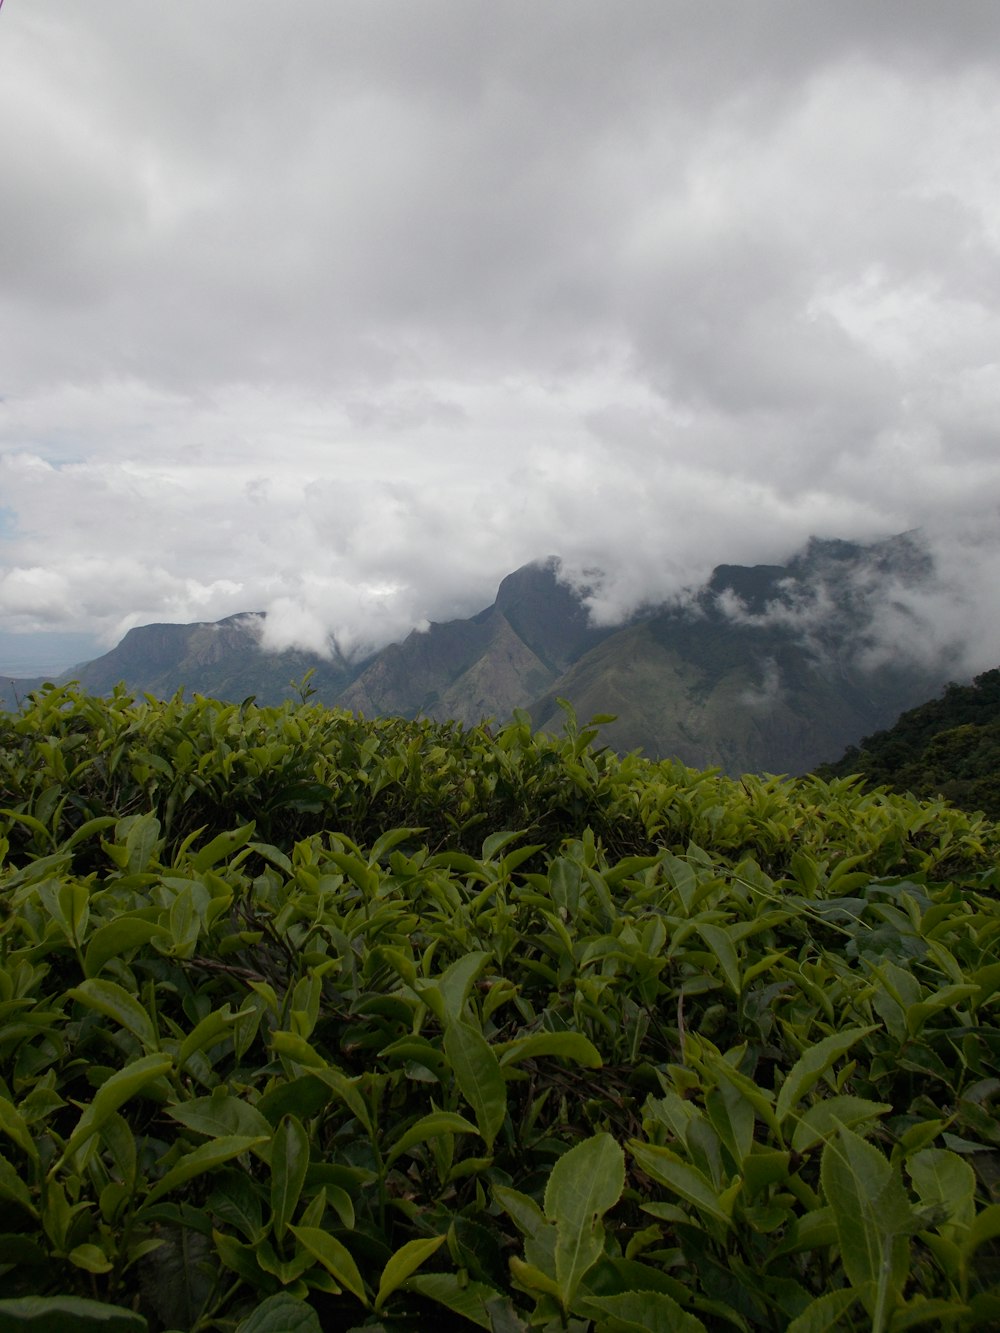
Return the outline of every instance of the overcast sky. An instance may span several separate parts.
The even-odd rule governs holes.
[[[0,30],[0,631],[96,633],[110,646],[131,625],[267,609],[276,639],[359,650],[490,603],[499,578],[523,562],[557,552],[569,572],[603,570],[596,613],[607,619],[699,580],[717,563],[783,560],[811,535],[869,539],[920,526],[938,556],[942,595],[927,612],[972,643],[975,669],[1000,662],[995,590],[1000,580],[1000,4],[980,0],[330,0],[170,0],[5,0]]]

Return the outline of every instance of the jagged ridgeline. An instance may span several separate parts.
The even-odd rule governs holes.
[[[270,707],[177,696],[165,702],[47,686],[0,722],[0,1328],[261,1333],[422,1329],[674,1333],[998,1327],[1000,1265],[999,828],[982,816],[837,779],[732,778],[603,748],[600,720],[581,726],[566,705],[559,732],[537,735],[524,711],[499,729],[420,719],[370,720],[305,699]]]
[[[237,702],[253,694],[263,704],[289,698],[288,683],[311,669],[318,700],[373,716],[422,717],[473,725],[488,717],[503,722],[523,707],[538,727],[559,726],[558,697],[569,699],[581,716],[614,713],[602,739],[621,753],[640,747],[649,758],[676,756],[695,767],[717,766],[734,776],[744,772],[803,773],[828,760],[939,690],[955,671],[953,661],[913,661],[892,642],[883,643],[888,609],[905,618],[898,593],[923,587],[932,576],[932,564],[914,536],[904,535],[870,546],[816,540],[785,566],[719,566],[703,590],[674,605],[647,608],[623,625],[595,627],[578,595],[560,579],[558,561],[526,566],[502,581],[494,604],[471,618],[436,624],[368,657],[346,660],[332,645],[329,657],[261,651],[261,614],[238,615],[217,623],[148,626],[132,630],[114,651],[69,673],[91,692],[105,693],[121,681],[132,691],[168,698],[179,689]],[[11,708],[36,682],[24,682],[0,695]]]

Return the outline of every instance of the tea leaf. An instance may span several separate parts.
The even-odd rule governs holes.
[[[437,1111],[422,1117],[406,1131],[393,1145],[386,1157],[386,1164],[389,1165],[401,1155],[416,1145],[429,1139],[455,1133],[477,1133],[477,1127],[464,1117],[451,1112]]]
[[[557,1056],[588,1068],[600,1068],[603,1063],[600,1053],[591,1041],[580,1032],[538,1032],[496,1046],[501,1067],[516,1065],[524,1060],[548,1056]]]
[[[173,1063],[169,1056],[158,1054],[149,1054],[127,1065],[110,1076],[99,1088],[89,1106],[85,1107],[77,1124],[58,1159],[50,1171],[50,1175],[54,1172],[88,1140],[126,1101],[172,1069]]]
[[[873,1317],[876,1329],[884,1328],[888,1310],[897,1301],[908,1272],[908,1234],[915,1229],[916,1218],[905,1197],[898,1173],[878,1150],[851,1131],[842,1127],[837,1137],[826,1144],[821,1161],[821,1176],[825,1194],[834,1212],[843,1264],[848,1278]]]
[[[93,1330],[97,1333],[145,1333],[149,1325],[144,1317],[129,1310],[94,1300],[65,1295],[44,1297],[36,1296],[0,1299],[0,1333],[66,1333],[70,1329],[84,1333]]]
[[[353,1257],[342,1243],[323,1229],[316,1227],[290,1225],[288,1229],[303,1246],[331,1275],[342,1287],[349,1291],[367,1308],[369,1301],[364,1282]]]
[[[286,1292],[279,1292],[263,1300],[253,1312],[237,1325],[236,1333],[323,1333],[317,1313],[310,1305]]]
[[[490,1150],[505,1118],[507,1103],[506,1084],[495,1053],[480,1032],[467,1023],[459,1021],[448,1024],[444,1037],[444,1050],[461,1093],[473,1111],[481,1135]]]
[[[256,1108],[236,1096],[200,1098],[164,1108],[166,1114],[194,1132],[213,1138],[219,1138],[229,1135],[239,1135],[266,1139],[271,1137],[272,1127]]]
[[[489,1330],[495,1328],[489,1306],[493,1302],[502,1298],[497,1289],[477,1281],[471,1281],[453,1273],[415,1274],[406,1280],[405,1287],[446,1307],[478,1327]]]
[[[300,1121],[290,1114],[283,1117],[273,1135],[270,1158],[271,1172],[271,1204],[275,1240],[280,1241],[298,1203],[309,1164],[310,1153],[309,1136]]]
[[[815,1298],[806,1309],[789,1324],[787,1333],[836,1333],[844,1328],[843,1317],[859,1297],[853,1290],[837,1290]]]
[[[818,1042],[807,1050],[793,1065],[779,1091],[774,1114],[781,1125],[791,1110],[840,1056],[875,1029],[870,1026],[836,1033]]]
[[[139,1038],[145,1048],[150,1051],[158,1049],[157,1035],[146,1009],[117,983],[98,979],[89,979],[67,991],[68,997],[84,1004],[111,1018]]]
[[[701,1171],[685,1162],[673,1151],[664,1147],[631,1142],[629,1148],[642,1170],[704,1213],[727,1226],[731,1226],[731,1212],[732,1206]]]
[[[907,1162],[907,1168],[923,1207],[941,1211],[948,1223],[964,1229],[972,1224],[975,1214],[976,1175],[972,1167],[959,1156],[947,1150],[927,1148],[917,1153]]]
[[[441,1245],[447,1236],[441,1235],[436,1237],[412,1240],[400,1247],[389,1260],[383,1269],[374,1305],[375,1311],[380,1311],[388,1297],[410,1277]]]
[[[589,1296],[583,1304],[587,1310],[595,1309],[603,1316],[598,1327],[608,1333],[705,1333],[706,1326],[700,1319],[684,1311],[680,1305],[667,1294],[655,1291],[630,1291],[613,1296]]]
[[[556,1224],[555,1275],[564,1308],[568,1309],[584,1275],[593,1265],[603,1250],[603,1229],[599,1220],[621,1197],[625,1181],[624,1152],[610,1134],[601,1133],[575,1146],[561,1156],[551,1171],[545,1192],[544,1209],[546,1219]]]
[[[150,1190],[146,1197],[143,1207],[148,1207],[156,1200],[190,1179],[210,1171],[237,1156],[264,1143],[264,1138],[239,1135],[233,1135],[215,1139],[185,1154]]]

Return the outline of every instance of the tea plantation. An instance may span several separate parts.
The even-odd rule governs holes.
[[[49,686],[0,719],[0,1330],[319,1332],[323,1330],[564,1330],[574,1333],[969,1329],[1000,1327],[1000,903],[1000,830],[984,817],[835,779],[727,778],[599,749],[599,718],[581,729],[569,712],[562,736],[533,735],[526,715],[501,729],[363,719],[303,702],[279,707],[90,696]]]

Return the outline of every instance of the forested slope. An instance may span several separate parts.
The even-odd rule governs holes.
[[[892,727],[864,738],[839,761],[818,770],[828,777],[861,774],[872,785],[887,785],[925,797],[943,795],[964,809],[981,810],[1000,819],[1000,668],[977,676],[971,685],[950,684],[941,696],[902,714]]]

